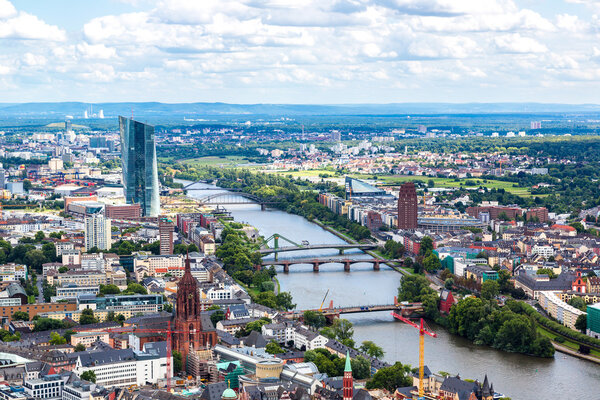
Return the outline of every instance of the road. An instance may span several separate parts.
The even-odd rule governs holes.
[[[42,279],[41,281],[38,277],[36,285],[38,289],[39,293],[37,301],[38,301],[38,303],[45,303],[43,294]]]

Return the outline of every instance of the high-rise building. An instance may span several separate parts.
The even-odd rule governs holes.
[[[399,193],[398,204],[398,229],[417,229],[418,200],[417,199],[416,188],[413,182],[408,182],[401,185]]]
[[[154,137],[154,127],[120,116],[119,119],[120,125],[122,172],[122,178],[127,204],[140,204],[142,209],[142,215],[156,217],[160,211],[159,186],[157,167],[156,149]]]
[[[0,169],[0,190],[4,189],[6,184],[6,179],[5,170],[1,168]]]
[[[96,214],[90,215],[85,218],[85,250],[87,251],[92,248],[96,247],[101,250],[108,250],[111,246],[111,219],[106,218],[103,214]]]
[[[93,136],[89,138],[89,147],[92,148],[108,148],[107,140],[106,137],[102,136]]]
[[[66,119],[65,122],[65,130],[66,132],[71,131],[72,131],[72,121],[70,119]]]
[[[197,280],[192,276],[191,271],[190,261],[188,256],[185,263],[185,271],[183,277],[179,280],[176,301],[176,315],[174,319],[173,346],[173,350],[178,351],[182,356],[183,366],[187,371],[187,357],[189,353],[216,345],[218,340],[216,330],[210,326],[203,327],[203,320],[201,316],[200,294],[199,293]],[[208,322],[210,325],[210,318]]]
[[[168,255],[173,254],[173,240],[174,224],[172,220],[168,218],[164,217],[159,217],[159,227],[160,249],[160,255]]]

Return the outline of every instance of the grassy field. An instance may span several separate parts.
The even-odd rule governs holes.
[[[554,340],[556,337],[561,336],[548,330],[544,327],[537,325],[537,331],[542,335],[547,337],[551,340]],[[565,340],[563,343],[557,342],[556,343],[569,348],[573,350],[578,351],[579,347],[579,344],[563,336]],[[591,349],[590,354],[595,357],[600,358],[600,351],[594,350],[596,349]]]
[[[481,186],[490,189],[503,189],[512,194],[524,197],[530,197],[531,193],[529,188],[519,187],[515,187],[516,183],[496,180],[486,180],[475,178],[468,178],[457,181],[451,178],[444,178],[421,176],[409,176],[387,175],[378,175],[377,180],[387,184],[398,184],[410,181],[417,181],[428,182],[433,179],[434,187],[441,188],[459,188],[457,187],[475,188]],[[350,175],[354,177],[364,179],[373,179],[373,176],[367,175]],[[475,182],[475,186],[465,186],[466,181]]]
[[[246,158],[238,156],[228,156],[222,157],[212,156],[203,157],[190,159],[188,159],[182,162],[189,165],[200,166],[220,166],[233,167],[239,164],[247,163],[248,161]]]

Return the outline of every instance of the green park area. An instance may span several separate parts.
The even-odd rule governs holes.
[[[222,166],[232,168],[230,167],[235,167],[239,164],[244,164],[249,162],[245,157],[239,156],[204,156],[206,157],[193,158],[184,160],[183,163],[190,166],[199,167],[209,166],[213,167],[217,167]],[[159,162],[172,162],[177,161],[170,157],[159,157]]]

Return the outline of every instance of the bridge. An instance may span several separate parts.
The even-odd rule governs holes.
[[[343,254],[345,249],[359,249],[364,250],[371,249],[375,249],[378,247],[377,244],[366,244],[359,243],[355,244],[335,244],[299,245],[269,248],[263,248],[258,251],[263,255],[266,255],[276,253],[297,251],[306,250],[333,249],[337,249],[339,252],[339,254]]]
[[[306,265],[313,265],[313,272],[319,272],[320,266],[324,264],[344,264],[344,271],[349,272],[352,264],[363,263],[371,263],[373,266],[373,270],[378,271],[380,270],[380,265],[388,263],[402,263],[404,260],[371,258],[367,259],[355,258],[308,258],[304,259],[300,258],[299,259],[279,260],[262,261],[261,267],[264,267],[272,265],[277,266],[283,266],[283,273],[288,273],[291,266],[303,264]]]
[[[228,190],[195,199],[199,203],[203,205],[227,205],[250,204],[259,204],[262,210],[264,211],[268,203],[259,197],[251,194],[239,191],[240,192],[232,192]]]
[[[333,307],[333,301],[330,302],[329,307],[321,310],[317,309],[301,310],[296,310],[284,313],[284,317],[291,319],[302,319],[305,311],[321,312],[330,324],[335,318],[339,318],[340,314],[350,314],[376,312],[387,311],[393,311],[407,318],[410,318],[420,316],[425,312],[421,303],[398,302],[395,296],[393,304],[365,305],[360,305],[337,307]]]

